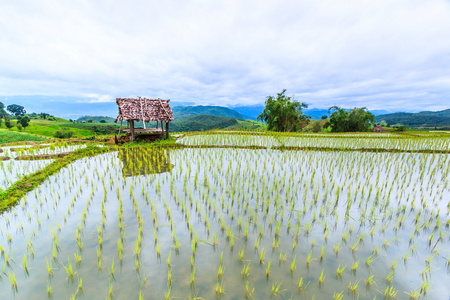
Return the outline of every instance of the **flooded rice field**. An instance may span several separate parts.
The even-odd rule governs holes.
[[[64,168],[26,196],[16,207],[0,216],[0,248],[1,254],[0,299],[140,299],[195,299],[271,299],[448,299],[450,295],[450,217],[449,154],[380,153],[258,150],[240,149],[193,149],[159,150],[127,148],[119,151],[81,159]]]
[[[400,150],[406,151],[429,150],[450,151],[450,135],[441,135],[433,138],[423,135],[418,136],[385,134],[334,134],[330,136],[307,134],[296,135],[292,134],[263,134],[259,135],[253,134],[231,133],[213,134],[202,134],[188,135],[178,142],[185,145],[194,146],[212,145],[215,146],[252,146],[269,148],[282,146],[287,147],[306,147],[321,148],[344,149],[366,149],[370,148],[377,149]]]

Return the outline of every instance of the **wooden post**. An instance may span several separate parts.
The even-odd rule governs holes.
[[[169,137],[169,122],[166,122],[166,139],[170,138]]]
[[[131,120],[130,123],[131,140],[132,143],[135,139],[134,124],[134,120]]]

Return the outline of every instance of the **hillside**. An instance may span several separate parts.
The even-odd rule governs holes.
[[[238,125],[237,118],[230,118],[222,116],[210,115],[195,115],[193,116],[183,116],[175,119],[170,125],[170,131],[173,132],[199,131],[204,131],[214,129],[221,129],[229,127]]]
[[[176,106],[172,108],[173,113],[175,118],[176,119],[183,116],[206,115],[210,115],[226,117],[230,118],[243,119],[241,120],[247,119],[245,116],[234,110],[225,107],[217,106],[204,106],[198,105],[200,106]]]
[[[405,113],[403,112],[376,116],[376,121],[379,122],[385,121],[389,125],[394,125],[399,124],[409,126],[415,128],[419,127],[428,128],[432,128],[436,127],[441,128],[446,128],[450,127],[450,109],[445,109],[447,110],[432,112],[434,111],[425,111],[417,113]]]
[[[92,120],[93,123],[101,123],[99,122],[103,120],[107,123],[114,123],[115,118],[110,117],[106,116],[84,116],[79,118],[75,121],[83,122],[87,122],[90,120]]]

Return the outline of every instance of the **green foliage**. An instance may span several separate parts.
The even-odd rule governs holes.
[[[285,89],[280,93],[278,93],[276,98],[272,96],[268,96],[265,105],[266,105],[264,110],[257,118],[257,120],[265,122],[268,126],[268,130],[273,131],[287,132],[298,131],[305,127],[309,121],[309,117],[304,115],[302,112],[302,108],[307,108],[307,103],[301,103],[285,95],[286,90]]]
[[[21,116],[25,115],[26,111],[23,106],[15,104],[12,104],[7,106],[7,110],[16,116]]]
[[[234,118],[230,118],[221,116],[211,115],[195,115],[193,116],[186,116],[180,117],[171,122],[169,127],[170,132],[177,132],[200,131],[205,131],[215,129],[220,129],[238,125],[238,121]]]
[[[374,115],[367,111],[366,107],[360,108],[355,108],[351,110],[345,110],[337,106],[330,107],[330,111],[334,110],[330,117],[330,120],[323,127],[331,127],[331,132],[368,132],[375,120]]]
[[[6,128],[10,129],[14,126],[13,125],[11,122],[11,117],[7,115],[3,118],[5,118],[5,124]]]
[[[247,119],[243,115],[236,111],[225,107],[215,106],[204,106],[198,105],[200,106],[177,106],[172,108],[173,114],[176,121],[180,117],[184,116],[207,115],[221,116],[224,117],[240,119]]]
[[[313,131],[313,132],[317,133],[321,131],[322,127],[321,128],[320,122],[315,122],[312,129]]]
[[[25,131],[27,126],[28,128],[30,120],[30,118],[29,117],[25,115],[26,116],[24,116],[19,119],[18,120],[18,125],[20,124],[24,129]]]
[[[42,141],[46,139],[40,137],[18,132],[12,131],[0,130],[0,144],[10,143],[26,141]]]
[[[74,132],[70,130],[68,130],[64,128],[65,129],[58,130],[54,133],[54,137],[63,139],[70,138],[73,136]]]
[[[16,126],[20,133],[22,131],[23,127],[20,122],[17,122]]]
[[[0,119],[2,118],[7,114],[5,110],[4,111],[5,106],[1,101],[0,103]]]

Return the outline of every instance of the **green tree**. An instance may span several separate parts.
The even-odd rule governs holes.
[[[28,116],[25,116],[21,117],[19,121],[18,121],[24,129],[24,131],[26,131],[26,127],[30,126],[29,125],[30,119]]]
[[[6,111],[4,110],[5,106],[1,101],[0,104],[0,119],[7,115]]]
[[[6,128],[10,129],[11,127],[12,129],[13,125],[11,122],[11,117],[8,115],[6,115],[5,118],[5,124]]]
[[[337,106],[334,106],[329,109],[329,111],[333,111],[328,122],[326,123],[324,127],[331,127],[331,132],[364,132],[369,130],[374,122],[375,122],[375,118],[373,114],[367,111],[367,108],[355,108],[351,110],[346,110],[341,108]]]
[[[317,133],[321,131],[322,128],[319,121],[318,121],[314,123],[313,128],[312,127],[313,132]]]
[[[278,93],[276,98],[273,96],[268,96],[265,103],[265,109],[257,118],[257,120],[267,123],[268,130],[285,132],[298,131],[304,128],[308,124],[310,117],[303,114],[302,109],[308,107],[306,103],[301,103],[285,95],[286,89],[285,89],[280,93]]]
[[[21,116],[25,115],[26,111],[23,106],[15,104],[12,104],[7,106],[7,110],[16,116]]]

